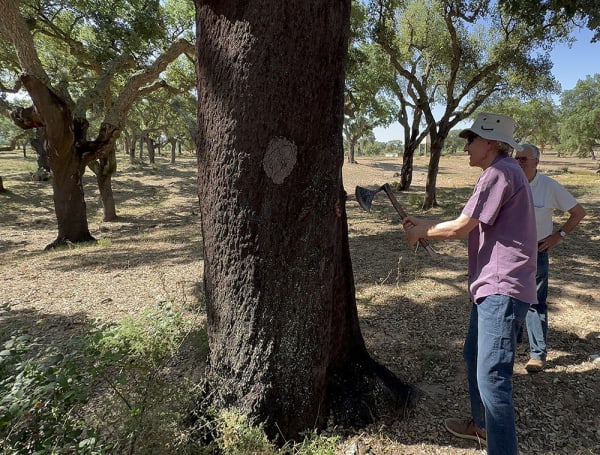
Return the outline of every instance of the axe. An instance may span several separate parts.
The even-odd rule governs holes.
[[[356,186],[355,193],[356,199],[363,210],[370,212],[373,200],[376,194],[382,190],[386,193],[392,204],[400,217],[402,222],[408,215],[401,206],[393,193],[390,184],[386,183],[374,191],[363,187]],[[437,253],[425,239],[419,239],[419,243],[423,246],[431,258],[437,257]]]

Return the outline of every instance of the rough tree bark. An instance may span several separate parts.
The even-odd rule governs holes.
[[[413,390],[369,357],[359,328],[349,247],[341,169],[344,157],[342,136],[344,69],[349,24],[350,0],[333,1],[315,0],[266,1],[197,0],[198,83],[199,103],[197,144],[199,173],[198,180],[205,262],[204,279],[207,304],[209,351],[207,378],[216,407],[234,406],[258,422],[263,422],[268,435],[293,439],[306,429],[322,428],[328,419],[343,425],[361,425],[392,412],[395,416],[404,411]]]

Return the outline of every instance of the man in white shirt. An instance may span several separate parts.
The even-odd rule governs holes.
[[[586,214],[585,209],[577,201],[561,184],[549,177],[537,171],[540,155],[539,149],[535,146],[527,143],[521,145],[522,150],[516,152],[515,158],[519,163],[529,180],[533,198],[536,223],[538,246],[536,286],[537,284],[537,305],[531,305],[526,317],[526,324],[530,347],[530,359],[526,365],[526,370],[530,373],[539,372],[544,368],[547,354],[547,335],[548,327],[547,304],[549,258],[548,253],[571,233]],[[553,213],[555,209],[569,212],[570,216],[560,229],[554,231],[553,220]]]

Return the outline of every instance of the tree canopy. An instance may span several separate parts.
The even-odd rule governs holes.
[[[400,106],[398,119],[405,130],[405,144],[401,188],[408,189],[412,170],[412,156],[414,150],[427,134],[432,144],[424,207],[428,208],[437,204],[435,190],[437,171],[444,141],[452,127],[472,114],[492,95],[501,96],[515,95],[532,97],[556,91],[557,85],[550,71],[552,66],[548,52],[553,43],[569,39],[570,23],[558,17],[549,18],[534,25],[527,25],[489,1],[456,2],[447,0],[415,0],[411,1],[380,0],[358,2],[357,6],[368,11],[369,23],[365,29],[386,54],[388,67],[382,71],[391,71],[394,75],[390,91],[394,93]],[[433,108],[439,105],[443,106],[443,112],[437,119]]]
[[[577,82],[575,87],[562,93],[560,101],[560,150],[565,151],[574,150],[580,156],[594,155],[594,147],[600,146],[600,74],[595,74]]]

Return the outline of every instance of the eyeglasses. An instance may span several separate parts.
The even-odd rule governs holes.
[[[516,160],[519,162],[525,162],[530,159],[529,158],[524,156],[519,156],[521,157],[515,157],[515,161]]]
[[[475,134],[470,134],[466,137],[467,143],[467,144],[471,144],[478,136]]]

